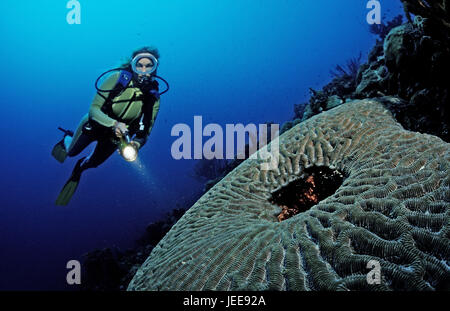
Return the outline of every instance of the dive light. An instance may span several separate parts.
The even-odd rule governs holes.
[[[138,155],[138,149],[135,145],[131,143],[132,141],[129,135],[128,134],[121,136],[119,148],[119,152],[124,159],[129,162],[132,162],[136,160]]]

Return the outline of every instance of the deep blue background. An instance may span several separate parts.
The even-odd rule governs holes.
[[[82,254],[91,250],[115,245],[122,248],[130,247],[149,222],[154,221],[201,189],[202,185],[191,177],[193,160],[176,161],[171,158],[170,148],[175,138],[170,135],[172,126],[180,122],[192,125],[194,115],[203,115],[203,123],[263,123],[267,121],[282,123],[293,116],[293,104],[307,101],[310,87],[318,89],[330,81],[329,70],[362,52],[365,59],[376,38],[368,32],[366,0],[305,0],[145,1],[81,1],[81,25],[69,25],[66,21],[66,1],[0,1],[1,116],[0,131],[2,145],[0,167],[1,176],[0,215],[0,289],[68,289],[65,280],[67,260],[82,259]],[[76,160],[69,159],[62,165],[49,156],[52,146],[62,137],[56,126],[75,129],[80,119],[88,110],[95,92],[94,81],[105,70],[116,67],[136,49],[145,45],[154,45],[161,51],[159,74],[170,82],[172,90],[161,98],[161,108],[149,141],[140,154],[141,167],[125,162],[116,154],[101,166],[84,174],[80,186],[68,207],[57,207],[53,204]],[[386,21],[401,12],[400,1],[384,0],[381,7]]]

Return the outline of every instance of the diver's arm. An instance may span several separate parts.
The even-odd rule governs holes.
[[[112,127],[116,124],[116,120],[110,117],[101,110],[102,107],[105,103],[105,98],[107,98],[110,92],[97,92],[92,102],[89,112],[89,118],[106,127]],[[119,77],[120,73],[115,73],[108,78],[98,89],[105,90],[112,90],[115,86]]]
[[[138,144],[138,148],[141,148],[146,142],[150,134],[159,111],[160,105],[160,99],[157,99],[153,105],[153,107],[150,116],[150,113],[144,113],[144,117],[143,121],[144,125],[144,130],[140,131],[137,132],[134,141]]]

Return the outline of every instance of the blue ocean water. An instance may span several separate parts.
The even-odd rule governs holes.
[[[305,1],[301,0],[149,1],[91,1],[81,0],[81,23],[69,25],[66,20],[68,1],[7,1],[0,2],[0,23],[1,37],[0,58],[2,73],[0,77],[2,118],[0,123],[2,147],[1,157],[0,234],[0,290],[27,290],[72,289],[66,282],[66,263],[71,259],[82,260],[83,254],[94,249],[114,246],[128,248],[150,222],[154,221],[201,190],[204,185],[192,177],[193,160],[173,160],[170,150],[175,138],[170,135],[172,127],[179,122],[193,125],[194,115],[202,116],[204,124],[284,122],[293,116],[293,105],[307,101],[310,87],[318,89],[330,81],[329,70],[362,52],[364,61],[376,38],[368,32],[366,0],[333,1],[329,0]],[[159,74],[170,82],[171,90],[162,96],[159,114],[147,144],[140,152],[139,165],[126,162],[116,153],[99,167],[85,172],[77,191],[68,207],[55,206],[54,202],[78,158],[71,158],[61,165],[50,156],[51,148],[62,136],[56,127],[61,126],[75,130],[80,119],[88,110],[95,92],[94,82],[101,73],[119,65],[130,56],[133,50],[148,45],[156,46],[161,54]],[[400,1],[380,0],[384,22],[401,13]],[[82,155],[86,155],[93,149],[91,145]]]

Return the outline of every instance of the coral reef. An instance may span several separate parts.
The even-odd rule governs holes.
[[[133,248],[123,251],[116,247],[110,247],[102,249],[98,249],[84,254],[82,277],[81,290],[86,291],[114,291],[125,290],[134,275],[139,267],[149,255],[152,250],[170,229],[182,216],[187,211],[183,208],[175,208],[165,215],[166,217],[147,226],[144,234],[136,241],[137,245]]]
[[[302,119],[305,109],[307,104],[305,103],[301,103],[303,104],[294,104],[294,120],[297,119]]]
[[[315,90],[310,87],[311,96],[308,104],[305,108],[301,122],[317,114],[335,107],[343,103],[348,100],[353,98],[353,93],[355,90],[357,78],[357,74],[353,75],[347,74],[343,74],[340,76],[336,77],[321,90]]]
[[[277,170],[261,170],[262,159],[247,159],[199,199],[172,228],[158,244],[130,282],[127,290],[431,290],[450,289],[450,145],[437,137],[408,131],[398,124],[390,112],[377,100],[360,100],[349,102],[302,122],[280,136],[280,156]],[[277,217],[283,209],[269,202],[272,194],[296,181],[314,166],[344,173],[345,179],[335,192],[308,209],[280,223]],[[381,267],[381,284],[367,283],[368,263],[371,259],[378,261]],[[257,152],[272,150],[272,143]]]
[[[322,200],[334,193],[337,188],[341,185],[345,175],[336,170],[332,170],[327,167],[320,167],[314,166],[304,170],[302,177],[273,193],[272,196],[269,200],[270,203],[276,204],[282,208],[282,212],[277,217],[279,221],[283,221],[301,212],[305,211]]]
[[[450,0],[401,0],[408,20],[412,22],[411,14],[418,15],[423,17],[432,19],[436,23],[450,30]]]
[[[392,29],[396,27],[401,25],[403,21],[403,15],[399,15],[395,17],[392,20],[387,22],[386,24],[382,22],[381,24],[371,24],[369,27],[369,31],[373,34],[377,35],[382,40],[386,39],[385,38]]]
[[[348,60],[345,68],[340,65],[337,65],[334,70],[330,71],[331,75],[335,77],[347,76],[355,80],[361,63],[362,54],[360,53],[358,57],[355,57]]]
[[[448,89],[448,75],[450,71],[450,46],[447,38],[440,37],[436,31],[427,30],[429,25],[428,20],[416,17],[414,24],[408,23],[393,29],[386,38],[383,48],[383,55],[378,64],[373,65],[369,71],[388,73],[379,80],[379,87],[382,93],[389,95],[395,95],[410,104],[405,106],[404,113],[414,122],[404,123],[399,120],[405,128],[410,130],[424,132],[438,136],[448,142],[450,141],[450,131],[448,121],[450,117],[448,109],[449,94]],[[366,97],[365,91],[358,95]]]
[[[449,32],[442,27],[436,24],[430,14],[424,14],[427,18],[416,16],[413,22],[391,28],[400,21],[398,17],[384,26],[377,30],[371,29],[382,37],[385,36],[384,41],[377,40],[376,44],[368,56],[368,61],[360,66],[354,80],[345,70],[338,70],[343,74],[339,77],[335,78],[320,91],[311,90],[312,95],[303,115],[302,121],[322,112],[333,108],[340,104],[357,99],[391,96],[398,98],[386,106],[396,116],[403,116],[397,119],[406,129],[436,135],[448,142],[450,141],[450,131],[448,121],[450,117],[448,106],[449,98],[448,86],[450,67],[450,43]],[[390,28],[389,35],[384,33]],[[402,104],[397,106],[393,102]],[[283,128],[289,128],[289,124]],[[358,59],[354,58],[353,63]]]

